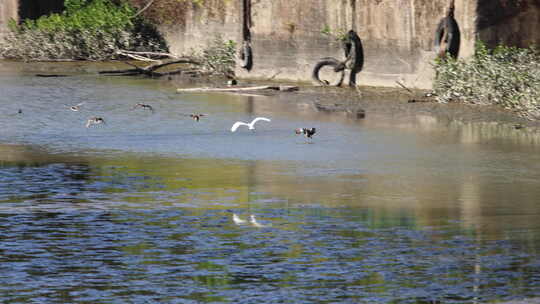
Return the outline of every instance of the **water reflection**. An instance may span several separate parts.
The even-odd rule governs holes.
[[[505,200],[495,201],[503,193],[482,194],[483,182],[471,178],[455,186],[443,179],[416,179],[403,182],[392,176],[351,175],[323,176],[290,175],[291,169],[302,164],[261,161],[168,158],[155,156],[142,158],[135,154],[112,157],[53,155],[18,146],[3,146],[0,223],[3,234],[0,244],[2,273],[0,284],[3,297],[8,303],[33,300],[71,302],[128,301],[132,299],[154,302],[276,302],[299,303],[311,302],[406,303],[477,303],[488,300],[538,295],[538,210],[533,195],[520,198],[512,207],[513,213],[504,209]],[[246,218],[253,213],[271,226],[261,228],[233,223],[231,209]],[[507,194],[509,198],[519,196],[519,191],[539,191],[529,188]]]

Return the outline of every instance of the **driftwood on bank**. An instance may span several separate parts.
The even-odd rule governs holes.
[[[140,60],[145,61],[157,59],[169,58],[172,59],[180,59],[180,57],[174,54],[161,52],[142,52],[134,51],[122,50],[118,50],[117,49],[116,54],[128,57],[133,56],[136,58],[140,58]]]
[[[411,97],[407,102],[410,103],[429,102],[433,102],[432,95],[432,93],[428,94],[425,94],[425,95],[421,97],[417,97],[417,95],[410,89],[400,82],[398,81],[396,81],[397,84],[410,93]]]
[[[265,86],[241,87],[216,88],[205,87],[199,88],[181,88],[177,89],[177,93],[188,92],[234,92],[257,91],[267,90],[284,91],[294,91],[298,90],[298,86],[273,86],[267,85]]]
[[[61,74],[35,74],[36,77],[50,78],[55,77],[66,77],[69,75]]]
[[[396,81],[397,84],[401,87],[407,91],[411,94],[414,94],[414,92],[399,81]]]
[[[114,70],[108,70],[100,71],[99,74],[107,74],[119,76],[124,76],[145,75],[151,77],[160,77],[170,75],[185,73],[197,73],[202,74],[202,71],[198,69],[188,68],[183,67],[183,68],[173,70],[165,72],[157,72],[156,70],[160,69],[167,66],[178,64],[201,65],[201,63],[191,58],[187,57],[182,57],[171,61],[163,62],[150,59],[152,61],[156,61],[155,63],[144,67],[140,67],[132,63],[125,61],[124,63],[133,67],[132,69]],[[133,56],[137,57],[138,56],[137,52],[131,52]],[[143,53],[149,54],[151,52],[139,52],[140,54]],[[151,53],[154,54],[160,54],[165,55],[164,53]],[[170,55],[171,57],[175,55]]]

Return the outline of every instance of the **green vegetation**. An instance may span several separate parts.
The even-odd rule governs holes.
[[[200,52],[194,52],[193,56],[197,61],[201,62],[204,69],[212,73],[221,74],[228,76],[234,75],[236,48],[236,44],[234,41],[230,40],[225,41],[220,35],[216,35],[213,40],[209,40],[207,44],[208,46]]]
[[[340,29],[332,30],[329,25],[325,25],[321,31],[321,34],[326,35],[334,39],[338,42],[344,42],[347,38],[347,31],[343,29]]]
[[[26,20],[20,24],[10,23],[11,32],[0,45],[0,57],[18,60],[56,60],[60,59],[89,60],[102,60],[115,59],[117,56],[116,52],[121,49],[135,51],[162,51],[167,47],[154,28],[139,18],[133,18],[137,11],[125,1],[99,0],[64,0],[65,11],[60,14],[53,14],[41,17],[36,20]]]
[[[440,102],[450,102],[457,101],[471,104],[490,105],[497,105],[509,110],[515,111],[518,115],[531,119],[540,119],[540,52],[533,47],[525,49],[521,48],[502,46],[489,50],[483,43],[479,42],[476,49],[475,56],[467,60],[455,60],[449,57],[437,61],[436,66],[437,75],[435,85],[435,92]]]

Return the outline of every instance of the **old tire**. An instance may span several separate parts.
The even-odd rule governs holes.
[[[356,74],[360,72],[363,68],[364,60],[364,56],[363,49],[361,41],[359,37],[354,30],[350,30],[347,34],[347,38],[344,42],[344,48],[346,60],[345,59],[346,67],[350,70],[349,81],[349,86],[354,87],[356,86]]]
[[[364,62],[364,58],[363,49],[360,38],[359,37],[354,30],[350,30],[347,34],[347,38],[344,44],[345,55],[347,64],[347,68],[355,72],[361,71],[363,67]]]
[[[320,60],[315,66],[312,73],[312,79],[315,84],[320,85],[324,85],[341,86],[344,78],[345,72],[345,64],[332,57],[325,57]],[[319,74],[320,70],[326,66],[333,67],[334,72],[340,73],[339,79],[335,82],[330,84],[328,81],[324,81],[320,79]]]
[[[252,67],[253,62],[252,57],[252,50],[249,42],[248,41],[244,41],[239,53],[240,65],[243,68],[248,70],[249,71]]]
[[[456,58],[458,57],[460,45],[460,33],[458,25],[455,19],[451,16],[447,16],[440,21],[436,30],[434,44],[436,53],[439,58],[443,58],[449,53],[451,57]]]

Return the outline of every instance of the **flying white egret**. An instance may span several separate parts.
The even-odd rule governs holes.
[[[233,214],[232,218],[234,223],[238,225],[242,225],[247,223],[247,221],[240,218],[237,214],[233,213]]]
[[[253,130],[255,129],[254,126],[257,121],[266,121],[270,122],[271,120],[267,118],[263,117],[258,117],[254,119],[249,123],[241,122],[239,121],[234,123],[232,127],[231,128],[231,132],[235,132],[238,128],[240,126],[244,125],[248,127],[248,129]]]

